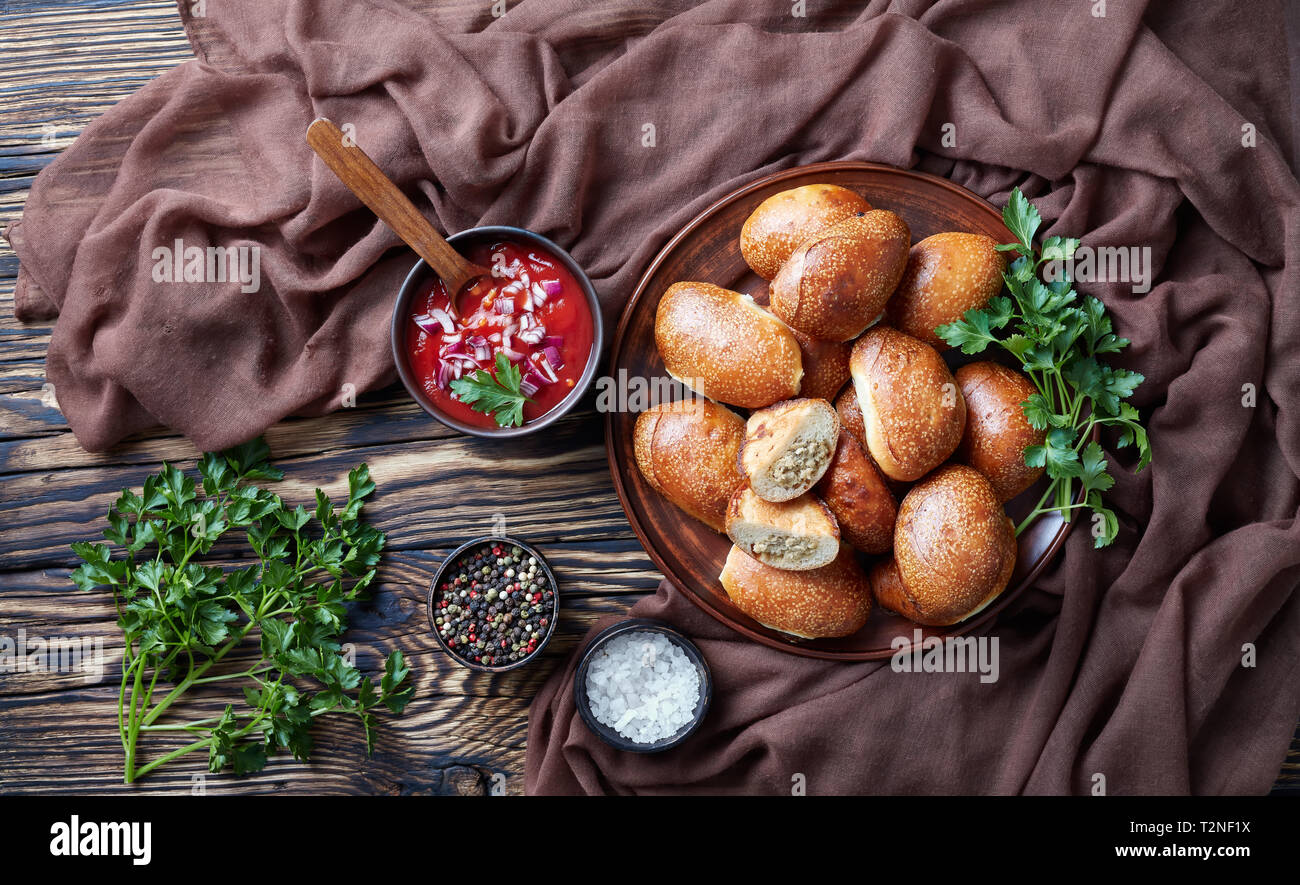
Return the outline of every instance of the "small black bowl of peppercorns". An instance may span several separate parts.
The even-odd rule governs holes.
[[[457,663],[479,672],[503,672],[516,668],[539,656],[554,632],[559,601],[558,582],[543,556],[534,548],[518,540],[495,536],[472,540],[453,551],[441,565],[432,582],[428,598],[429,615],[437,641]]]

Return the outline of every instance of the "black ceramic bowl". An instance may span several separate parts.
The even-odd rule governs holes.
[[[695,732],[704,718],[710,705],[713,686],[709,667],[698,647],[689,639],[666,623],[650,619],[638,618],[617,623],[596,634],[583,652],[575,675],[574,698],[578,713],[587,727],[608,744],[620,750],[639,753],[658,753],[679,745]],[[595,653],[615,637],[628,632],[648,632],[662,634],[679,647],[696,666],[700,675],[700,696],[691,721],[684,725],[673,735],[651,744],[636,743],[624,737],[612,728],[598,721],[590,710],[586,686],[587,674]]]
[[[455,662],[477,672],[498,673],[515,669],[538,659],[554,633],[558,619],[560,604],[559,584],[544,556],[532,546],[519,540],[501,536],[485,536],[468,541],[449,554],[439,567],[430,585],[427,597],[427,608],[431,631],[440,646]],[[533,653],[517,661],[501,665],[485,665],[463,657],[458,650],[447,645],[437,626],[436,595],[445,575],[464,552],[487,543],[495,543],[519,547],[527,554],[535,558],[554,591],[555,604],[547,626]]]
[[[446,414],[426,394],[410,369],[405,354],[405,332],[410,313],[410,302],[422,288],[436,277],[423,258],[419,260],[403,282],[392,314],[390,338],[394,361],[402,383],[412,398],[429,414],[448,426],[470,435],[491,438],[523,436],[534,432],[554,422],[570,411],[590,387],[595,377],[603,343],[603,321],[597,296],[588,276],[569,254],[547,238],[525,229],[508,226],[484,226],[463,231],[448,238],[450,245],[461,247],[486,239],[502,238],[534,243],[560,260],[582,287],[592,319],[593,327],[592,348],[581,376],[569,394],[549,412],[534,420],[515,427],[484,427],[467,424]]]

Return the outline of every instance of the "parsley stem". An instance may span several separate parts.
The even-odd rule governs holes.
[[[233,637],[216,651],[213,656],[203,663],[193,668],[184,680],[176,685],[143,719],[142,723],[146,725],[152,724],[176,699],[193,685],[195,680],[221,659],[244,638],[255,622],[250,621]]]
[[[207,719],[197,720],[190,723],[140,726],[140,731],[157,732],[169,731],[190,730],[201,728],[205,725],[221,721],[219,717],[212,717]]]
[[[135,667],[135,673],[130,700],[131,704],[124,776],[126,784],[132,783],[136,775],[135,770],[136,751],[138,738],[138,730],[141,724],[140,714],[144,711],[138,706],[142,699],[144,666]],[[143,661],[145,655],[140,655],[140,660]]]
[[[1015,530],[1015,536],[1018,537],[1028,526],[1037,515],[1043,512],[1042,507],[1049,497],[1054,494],[1058,481],[1052,480],[1029,515],[1019,524]]]
[[[154,769],[160,766],[189,753],[210,745],[215,738],[209,736],[156,759],[139,769],[135,774],[136,778],[142,777]],[[132,782],[129,777],[127,783]]]
[[[251,677],[257,674],[268,672],[274,669],[273,667],[268,665],[259,669],[255,668],[235,673],[225,674],[197,679],[193,680],[192,685],[197,685],[228,680]]]

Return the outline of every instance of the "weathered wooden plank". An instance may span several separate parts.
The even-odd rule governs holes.
[[[401,719],[386,719],[375,757],[365,760],[363,739],[354,722],[324,721],[316,733],[318,753],[309,766],[280,758],[264,776],[240,780],[230,775],[204,775],[205,761],[196,754],[151,776],[140,789],[189,792],[198,774],[209,792],[458,792],[469,782],[476,792],[486,790],[497,772],[517,782],[509,791],[520,792],[527,704],[543,681],[564,660],[598,617],[622,613],[657,580],[634,542],[576,546],[555,546],[545,550],[561,584],[562,607],[554,638],[536,664],[500,675],[476,674],[456,664],[439,649],[429,632],[423,604],[428,576],[447,551],[398,552],[388,556],[372,603],[354,606],[345,640],[355,645],[358,667],[374,673],[389,650],[401,647],[415,671],[416,696]],[[103,678],[88,685],[84,673],[0,673],[0,792],[110,792],[120,790],[121,749],[116,730],[117,677],[122,653],[107,594],[70,590],[66,569],[0,576],[0,595],[4,602],[0,633],[13,637],[20,628],[33,638],[102,638],[104,645]],[[176,708],[172,723],[216,716],[230,698],[230,687],[202,686]],[[186,742],[167,733],[147,737],[149,752],[157,755]],[[231,655],[231,668],[257,659],[251,639],[242,655]]]
[[[133,437],[104,454],[84,451],[69,431],[51,396],[37,387],[11,396],[0,394],[0,428],[11,428],[9,439],[0,430],[0,475],[18,472],[128,464],[157,464],[164,460],[176,462],[195,461],[199,453],[190,442],[161,426]],[[330,449],[386,442],[425,441],[450,437],[457,434],[423,412],[398,385],[358,397],[356,406],[315,418],[290,418],[269,429],[265,435],[278,457],[295,457]],[[41,438],[29,439],[37,430],[24,423],[19,408],[37,410],[50,421],[42,423]]]
[[[380,491],[366,508],[370,519],[387,533],[394,549],[426,548],[487,531],[499,518],[505,518],[509,531],[541,539],[576,540],[631,536],[607,470],[601,422],[579,416],[558,422],[545,433],[508,441],[458,437],[420,443],[374,445],[323,453],[304,459],[279,459],[287,477],[274,488],[289,502],[311,502],[315,486],[335,497],[345,494],[347,470],[365,460]],[[0,484],[0,568],[12,570],[69,564],[68,544],[100,535],[104,513],[123,487],[140,487],[151,466],[127,465],[121,467],[73,469],[9,475]]]
[[[0,696],[45,694],[82,688],[91,680],[113,681],[121,660],[121,646],[111,594],[107,590],[81,591],[72,584],[69,568],[0,573],[0,635],[14,638],[20,628],[31,639],[99,641],[103,655],[88,672],[69,666],[53,672],[10,674],[0,673]],[[358,661],[381,660],[386,646],[397,644],[409,653],[438,651],[428,621],[426,604],[429,582],[451,546],[424,550],[393,551],[384,556],[373,592],[368,599],[351,605],[348,639],[358,645]],[[556,575],[562,595],[561,615],[557,627],[570,628],[573,618],[581,619],[589,597],[632,596],[653,592],[661,578],[639,545],[633,540],[591,541],[583,544],[553,543],[539,546]],[[472,693],[518,694],[526,687],[512,676],[485,684],[469,671],[455,668],[457,677],[465,677],[463,688]],[[207,563],[232,567],[236,562],[209,559]]]

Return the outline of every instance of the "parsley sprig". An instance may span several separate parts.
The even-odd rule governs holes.
[[[523,424],[523,404],[532,400],[521,391],[522,371],[510,362],[504,354],[498,352],[495,361],[496,370],[494,374],[478,368],[472,375],[452,380],[450,386],[458,399],[480,413],[492,414],[499,427],[519,426]]]
[[[1108,546],[1118,534],[1118,521],[1113,511],[1103,505],[1102,493],[1114,486],[1105,452],[1091,437],[1095,427],[1116,427],[1119,431],[1116,447],[1137,446],[1139,471],[1151,463],[1151,447],[1137,409],[1126,401],[1144,379],[1140,373],[1107,365],[1100,356],[1120,352],[1130,341],[1115,335],[1103,303],[1091,295],[1080,299],[1064,269],[1081,243],[1077,238],[1051,236],[1037,249],[1033,240],[1042,220],[1038,211],[1016,187],[1003,211],[1003,221],[1018,241],[997,246],[998,250],[1018,254],[1003,275],[1009,295],[998,295],[984,308],[967,311],[961,320],[935,328],[936,334],[966,354],[980,353],[994,343],[1015,356],[1037,389],[1021,407],[1033,428],[1046,431],[1045,443],[1025,448],[1025,464],[1043,468],[1051,481],[1043,496],[1017,528],[1017,535],[1039,514],[1055,511],[1068,521],[1075,509],[1088,508],[1094,513],[1094,546]],[[1040,268],[1049,261],[1062,270],[1049,283],[1040,279]],[[1073,503],[1076,480],[1082,491],[1080,503]]]
[[[358,715],[372,751],[377,707],[400,713],[413,696],[402,652],[391,652],[378,688],[342,655],[338,638],[346,628],[346,602],[357,599],[373,581],[386,536],[360,519],[363,502],[375,489],[364,463],[348,473],[348,500],[339,508],[318,488],[315,511],[289,506],[276,494],[251,483],[282,478],[282,472],[269,464],[269,448],[259,439],[226,452],[205,454],[199,464],[202,496],[194,479],[170,464],[145,479],[140,494],[125,489],[107,514],[106,543],[74,543],[72,549],[83,562],[71,576],[81,590],[110,586],[125,640],[117,715],[128,783],[187,753],[207,750],[212,773],[230,767],[238,775],[260,770],[279,748],[304,761],[312,751],[311,723],[319,716],[336,711]],[[192,688],[217,683],[239,684],[247,706],[228,704],[221,716],[180,723],[162,723],[161,716]],[[252,564],[229,570],[201,562],[223,535],[240,528],[257,559]],[[183,733],[195,740],[141,765],[140,738],[152,733]],[[254,664],[240,663],[234,672],[211,671],[256,630],[259,640]]]

